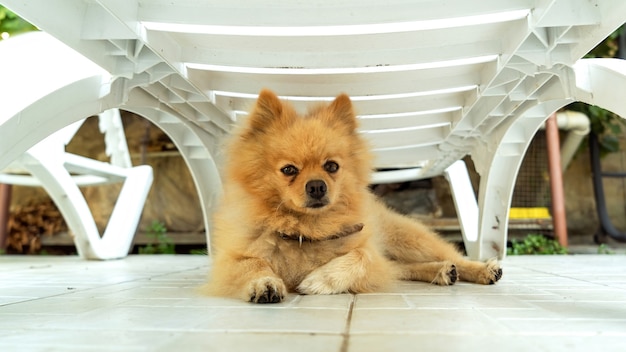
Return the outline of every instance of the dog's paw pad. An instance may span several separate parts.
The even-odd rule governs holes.
[[[250,283],[250,290],[249,301],[253,303],[278,303],[284,300],[286,289],[281,279],[270,277],[266,277],[264,278],[260,278],[255,280]]]
[[[260,293],[262,294],[256,295],[256,294],[251,296],[250,298],[250,302],[255,303],[278,303],[282,301],[283,297],[277,292],[272,288],[268,288],[264,291]]]
[[[500,267],[498,262],[495,260],[489,260],[486,264],[488,272],[487,277],[488,275],[488,283],[490,284],[494,284],[502,278],[503,272],[502,268]]]
[[[446,262],[433,281],[433,283],[443,286],[452,285],[458,280],[458,272],[455,265],[451,263]]]
[[[455,264],[454,266],[453,264],[452,266],[449,272],[448,271],[448,276],[451,283],[452,284],[453,284],[457,281],[458,277],[458,275]]]
[[[501,268],[497,268],[497,270],[492,271],[492,277],[490,280],[489,284],[494,284],[501,279],[502,275],[502,270]]]

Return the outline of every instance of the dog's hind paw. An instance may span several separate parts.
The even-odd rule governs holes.
[[[449,285],[453,285],[457,281],[458,277],[458,273],[455,265],[451,263],[446,262],[435,278],[432,283],[444,286]]]
[[[488,271],[490,272],[488,274],[489,278],[489,284],[494,284],[501,279],[503,272],[497,260],[493,259],[495,260],[490,260],[486,263]]]
[[[280,303],[284,298],[287,290],[282,280],[274,277],[263,277],[251,281],[248,286],[248,292],[249,302],[256,303]]]
[[[459,268],[460,279],[464,281],[472,282],[480,284],[489,285],[494,284],[502,278],[503,271],[497,259],[491,259],[485,262],[473,261],[468,260],[460,261],[457,265]]]

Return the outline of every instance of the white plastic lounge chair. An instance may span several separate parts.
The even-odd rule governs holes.
[[[505,256],[509,207],[516,174],[533,135],[551,113],[575,100],[595,104],[626,116],[621,96],[626,86],[626,67],[620,59],[579,60],[591,49],[626,21],[626,0],[474,0],[430,1],[328,0],[259,2],[240,0],[195,1],[191,0],[153,0],[147,1],[83,0],[2,0],[6,6],[87,57],[111,74],[111,79],[96,96],[56,100],[56,113],[45,115],[24,112],[4,118],[0,127],[0,142],[14,147],[0,154],[0,168],[44,137],[69,123],[59,113],[81,101],[129,110],[150,119],[172,137],[190,167],[207,218],[221,184],[213,158],[218,156],[218,144],[265,86],[301,107],[313,100],[328,100],[342,91],[352,96],[360,116],[362,132],[370,139],[376,151],[376,167],[393,171],[376,173],[373,182],[394,182],[446,174],[451,183],[469,257],[480,259]],[[482,178],[478,198],[473,194],[461,158],[470,154]],[[18,120],[32,128],[13,132]],[[210,225],[206,219],[208,242]]]
[[[74,238],[75,245],[80,256],[89,259],[109,259],[125,257],[128,253],[152,182],[152,169],[148,166],[132,167],[121,120],[118,109],[111,109],[100,113],[100,129],[104,134],[107,155],[112,159],[110,163],[102,162],[65,152],[65,148],[85,119],[75,122],[49,135],[15,159],[12,164],[0,173],[0,183],[43,187],[49,194],[61,212]],[[28,69],[28,60],[34,60],[33,55],[39,56],[42,47],[64,57],[65,70],[85,70],[66,81],[65,89],[100,88],[96,82],[107,82],[110,78],[107,73],[44,33],[32,33],[4,42],[0,42],[0,57],[9,58],[0,65],[0,76],[6,76],[26,73],[19,68]],[[123,182],[123,185],[105,231],[101,236],[86,201],[78,187]],[[72,94],[71,92],[55,91],[59,81],[21,82],[35,85],[34,90],[25,84],[19,87],[28,90],[17,98],[27,97],[34,92],[51,95]],[[1,110],[17,111],[16,106],[20,102],[8,99]],[[12,145],[2,143],[3,151],[9,150]],[[85,77],[92,82],[83,87]],[[15,87],[9,83],[4,88],[8,90]],[[3,97],[12,92],[0,92]],[[21,123],[18,112],[17,124]],[[44,87],[48,82],[53,87]],[[73,117],[69,111],[67,117]]]

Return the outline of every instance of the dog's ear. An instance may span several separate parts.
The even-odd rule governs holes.
[[[330,104],[328,108],[331,114],[335,121],[347,127],[350,131],[354,131],[357,127],[357,123],[356,116],[354,112],[352,102],[347,94],[342,93],[336,97],[334,101]]]
[[[283,104],[275,93],[268,89],[263,89],[260,93],[253,109],[250,115],[248,125],[254,131],[264,131],[269,127],[274,125],[277,123],[289,123],[293,118],[293,114],[291,113],[291,109]]]

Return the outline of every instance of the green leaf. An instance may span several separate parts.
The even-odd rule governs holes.
[[[620,146],[619,139],[614,135],[610,134],[606,134],[602,136],[601,136],[599,140],[599,142],[602,148],[605,152],[617,152],[620,150]]]
[[[512,240],[512,247],[507,249],[507,254],[512,255],[526,255],[539,254],[544,255],[563,254],[567,254],[567,249],[563,247],[556,241],[539,234],[531,234],[521,241],[517,240]]]
[[[622,131],[622,126],[616,123],[609,123],[608,125],[611,132],[612,133],[616,135],[620,135]]]
[[[12,35],[29,31],[37,30],[37,28],[33,25],[18,16],[6,8],[0,5],[0,33],[6,32]]]

